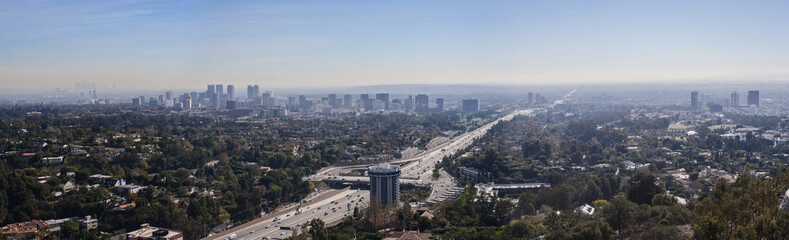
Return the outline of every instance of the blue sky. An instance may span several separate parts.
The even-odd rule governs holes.
[[[481,83],[526,85],[682,81],[710,79],[786,79],[789,62],[789,2],[785,1],[92,1],[0,1],[0,79],[4,88],[67,87],[77,82],[95,82],[101,86],[145,88],[199,88],[208,83],[259,84],[268,87],[334,87],[381,84],[421,83]]]

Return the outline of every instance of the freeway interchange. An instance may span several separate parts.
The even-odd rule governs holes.
[[[338,222],[345,217],[352,215],[354,206],[362,209],[368,206],[370,191],[346,188],[341,190],[331,190],[323,193],[319,196],[303,200],[299,206],[271,214],[206,238],[207,239],[281,239],[292,235],[297,230],[314,218],[322,219],[328,227]],[[438,178],[433,179],[433,171],[436,165],[446,156],[450,156],[455,154],[471,145],[475,139],[484,136],[491,127],[502,121],[508,121],[518,115],[528,115],[533,113],[533,109],[513,111],[509,114],[471,131],[455,137],[449,141],[427,150],[411,158],[394,160],[388,163],[401,165],[401,184],[408,184],[431,187],[431,193],[426,202],[438,202],[455,197],[464,190],[456,186],[456,180],[449,174],[440,169]],[[328,167],[311,176],[303,177],[309,181],[331,181],[358,184],[369,183],[369,176],[348,176],[342,175],[351,170],[359,170],[366,171],[371,164],[358,164],[360,165],[338,166]]]

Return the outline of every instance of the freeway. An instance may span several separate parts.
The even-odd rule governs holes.
[[[479,138],[485,135],[490,128],[502,121],[508,121],[518,115],[527,115],[533,113],[534,109],[527,109],[523,110],[517,110],[474,130],[455,137],[449,141],[427,150],[411,158],[394,160],[389,163],[405,163],[401,168],[401,184],[412,184],[420,186],[428,186],[432,188],[431,194],[428,199],[432,202],[444,200],[457,195],[459,190],[456,186],[456,180],[446,172],[440,171],[440,175],[438,179],[433,179],[432,175],[435,164],[440,162],[445,156],[449,156],[455,154],[471,145],[475,139]],[[316,174],[304,178],[305,180],[316,181],[333,181],[354,183],[355,182],[369,182],[368,177],[362,176],[349,176],[344,174],[352,170],[365,169],[374,164],[360,164],[358,165],[338,166],[325,168],[321,170]]]
[[[328,196],[314,202],[310,199],[297,208],[275,213],[212,236],[205,239],[239,239],[270,239],[285,238],[293,234],[293,229],[297,229],[303,224],[314,218],[322,219],[328,226],[353,213],[352,207],[366,208],[370,194],[368,190],[358,190],[344,189],[322,193]],[[490,128],[502,121],[508,121],[519,115],[531,115],[535,109],[525,109],[515,111],[472,131],[463,134],[433,148],[418,154],[411,158],[394,160],[389,163],[398,164],[403,164],[401,168],[401,183],[425,186],[430,186],[432,190],[428,202],[442,201],[457,195],[464,189],[456,187],[455,179],[443,170],[439,170],[440,175],[437,179],[433,179],[432,173],[434,166],[446,156],[454,155],[472,144],[474,140],[485,135]],[[304,180],[314,181],[329,180],[352,181],[370,181],[366,176],[343,176],[343,174],[353,169],[365,169],[373,164],[356,165],[332,167],[326,168],[313,175],[305,177]],[[554,102],[550,107],[562,103],[577,91],[574,89],[561,99]]]
[[[370,193],[366,190],[344,189],[325,194],[332,195],[317,201],[305,203],[298,207],[279,212],[223,232],[204,239],[273,239],[286,238],[292,235],[294,231],[301,228],[301,225],[307,224],[312,218],[318,218],[326,222],[328,227],[333,223],[339,222],[343,217],[352,216],[354,207],[362,209],[367,207]]]

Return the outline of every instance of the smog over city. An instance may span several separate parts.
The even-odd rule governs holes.
[[[39,1],[0,1],[0,188],[0,238],[11,239],[519,239],[785,239],[789,234],[789,13],[789,1],[197,1],[141,0],[72,2],[43,0]]]

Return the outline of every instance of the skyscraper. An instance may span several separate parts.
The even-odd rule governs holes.
[[[527,103],[530,104],[534,104],[534,94],[531,92],[529,92],[528,95],[527,100],[528,98]]]
[[[731,107],[735,108],[738,107],[739,107],[739,95],[736,91],[731,93],[730,102]]]
[[[266,107],[272,107],[275,105],[273,93],[272,91],[267,91],[262,94],[261,95],[262,101],[262,105]],[[257,88],[257,85],[256,86]]]
[[[220,95],[224,94],[224,92],[223,84],[217,84],[215,85],[216,91],[220,96],[222,96]]]
[[[227,88],[227,99],[231,101],[232,101],[236,100],[234,98],[234,85],[228,85]]]
[[[415,108],[417,112],[423,112],[428,110],[429,106],[429,98],[427,95],[423,94],[420,94],[416,96],[415,101]]]
[[[211,94],[215,93],[215,85],[211,84],[206,86],[208,87],[207,88],[206,95],[211,96]]]
[[[211,96],[210,99],[211,107],[215,108],[219,108],[220,107],[219,100],[219,94],[218,92],[214,92]]]
[[[698,93],[697,91],[693,91],[692,93],[691,91],[691,109],[692,111],[696,111],[699,110],[700,107],[698,99]]]
[[[477,99],[463,99],[462,102],[462,108],[464,112],[474,112],[479,111],[479,100]]]
[[[183,108],[189,110],[192,108],[192,97],[190,96],[186,96],[185,101],[183,103]]]
[[[376,95],[376,99],[382,101],[384,104],[384,108],[385,110],[389,110],[390,109],[389,94],[387,93],[379,93],[377,94]]]
[[[410,111],[414,111],[415,106],[415,102],[413,97],[410,94],[407,100],[406,98],[404,105],[405,105],[405,109],[403,110]]]
[[[300,108],[304,110],[308,109],[309,107],[309,103],[305,95],[300,95],[299,98],[299,103],[298,103]]]
[[[748,91],[747,102],[748,106],[754,105],[758,107],[760,105],[759,92],[758,90],[750,90]]]
[[[254,89],[252,85],[248,85],[247,88],[247,101],[250,101],[254,99],[255,97],[254,93]]]
[[[352,108],[352,95],[344,95],[344,97],[343,104],[345,108]]]
[[[384,163],[372,166],[368,168],[368,173],[370,180],[370,200],[374,199],[378,201],[383,205],[398,204],[399,200],[399,177],[401,172],[399,166]]]
[[[436,98],[436,111],[439,112],[443,112],[444,110],[444,99],[442,98]]]
[[[328,103],[331,107],[336,108],[337,108],[339,104],[338,103],[336,94],[332,93],[328,95]]]
[[[360,97],[362,99],[360,99],[362,106],[365,110],[371,110],[372,108],[373,103],[372,99],[369,98],[369,94],[361,94]]]

